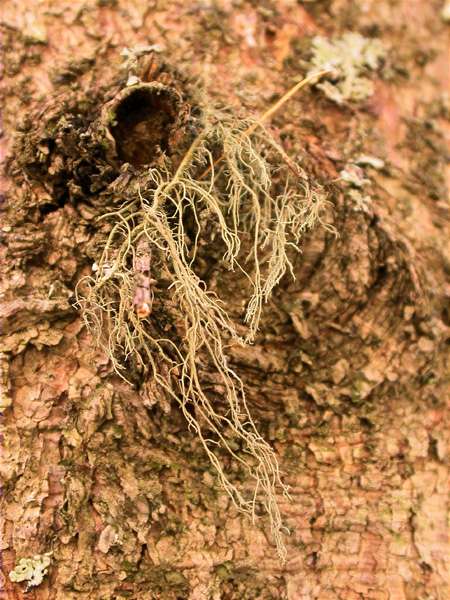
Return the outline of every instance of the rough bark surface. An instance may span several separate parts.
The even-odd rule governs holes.
[[[2,0],[0,21],[3,39],[3,136],[0,143],[6,166],[2,202],[2,446],[1,599],[144,599],[443,600],[449,595],[449,541],[448,537],[449,441],[450,226],[447,194],[449,119],[448,27],[441,18],[442,1],[348,0],[247,2],[228,0],[199,2],[122,0]],[[263,435],[276,450],[292,500],[279,499],[288,529],[286,565],[279,564],[262,518],[254,525],[236,512],[218,486],[210,464],[179,411],[149,386],[136,389],[120,380],[88,334],[73,303],[74,286],[91,268],[97,248],[95,220],[103,208],[82,187],[90,166],[81,164],[76,178],[68,182],[61,154],[70,154],[73,130],[54,140],[38,140],[36,132],[51,112],[101,111],[114,85],[120,87],[121,49],[158,44],[158,57],[174,82],[250,114],[260,114],[304,73],[311,36],[339,35],[349,29],[380,38],[389,50],[383,74],[375,77],[375,93],[367,102],[338,108],[315,89],[304,90],[276,116],[271,126],[288,154],[295,157],[313,180],[324,186],[333,205],[332,218],[338,238],[319,227],[309,235],[295,263],[295,281],[285,277],[265,310],[256,344],[229,347],[230,360],[245,382],[249,405]],[[362,154],[384,158],[385,168],[368,172],[367,202],[358,206],[338,178],[348,162]],[[19,559],[52,551],[52,562],[43,583],[27,592],[7,577]],[[210,262],[207,285],[228,295],[230,313],[242,318],[245,283],[235,271],[216,277],[214,260]],[[29,169],[38,142],[42,160]]]

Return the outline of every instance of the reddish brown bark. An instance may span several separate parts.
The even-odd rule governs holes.
[[[310,234],[295,264],[295,282],[286,277],[265,309],[259,337],[253,346],[230,348],[230,360],[245,381],[249,404],[262,433],[276,449],[293,500],[280,500],[289,535],[287,564],[280,566],[262,520],[255,526],[236,513],[219,487],[200,445],[177,410],[151,384],[137,391],[114,375],[106,359],[85,330],[71,299],[78,279],[90,269],[95,254],[94,217],[99,213],[71,188],[68,200],[54,196],[61,165],[56,160],[35,180],[17,167],[22,157],[9,158],[2,209],[2,335],[4,406],[2,421],[2,598],[64,599],[171,598],[330,600],[447,598],[449,591],[448,492],[449,392],[448,349],[450,317],[448,169],[449,106],[448,27],[440,17],[442,2],[372,0],[362,3],[339,0],[311,2],[189,2],[4,0],[2,5],[4,134],[0,146],[4,155],[16,152],[13,141],[27,114],[45,121],[61,100],[86,101],[86,90],[97,90],[99,99],[110,100],[100,89],[117,76],[123,47],[158,44],[160,59],[172,67],[171,77],[250,114],[260,114],[304,72],[309,37],[318,33],[333,36],[350,29],[379,37],[390,50],[383,78],[377,78],[375,95],[364,105],[337,108],[314,90],[305,90],[274,118],[273,129],[284,147],[329,194],[338,239],[319,227]],[[370,203],[361,211],[349,198],[337,176],[349,160],[361,154],[383,157],[387,168],[370,172]],[[49,573],[40,586],[25,594],[23,586],[9,581],[8,574],[20,558],[54,551]],[[242,317],[245,282],[234,272],[210,278],[210,287],[228,295],[230,312]],[[205,364],[204,380],[216,384]]]

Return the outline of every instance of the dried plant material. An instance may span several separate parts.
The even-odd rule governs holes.
[[[36,555],[31,558],[21,558],[18,562],[13,571],[9,572],[9,579],[13,582],[27,582],[27,590],[32,587],[39,586],[47,573],[51,560],[52,553],[50,552],[41,555]]]
[[[317,35],[313,40],[312,45],[313,56],[311,60],[312,68],[307,75],[311,75],[318,71],[326,69],[331,70],[325,81],[316,85],[331,100],[339,104],[353,101],[358,102],[366,99],[372,95],[374,90],[373,84],[366,75],[369,71],[376,71],[380,66],[385,54],[385,50],[380,40],[364,38],[360,33],[348,32],[338,39],[330,40]]]

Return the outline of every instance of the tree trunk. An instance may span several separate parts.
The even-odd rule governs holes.
[[[265,1],[3,0],[0,18],[3,38],[3,135],[0,141],[5,164],[2,203],[2,474],[1,598],[68,599],[199,599],[444,600],[449,593],[448,495],[450,278],[448,179],[449,100],[448,31],[442,2],[370,0]],[[256,522],[239,512],[220,482],[191,419],[200,419],[197,405],[167,395],[153,376],[127,361],[130,376],[123,380],[85,323],[75,295],[77,283],[99,265],[101,245],[115,223],[101,218],[144,185],[142,164],[162,165],[162,155],[172,152],[174,165],[180,165],[198,131],[191,125],[197,104],[228,106],[232,114],[260,116],[309,70],[312,36],[340,39],[348,30],[381,40],[386,52],[382,71],[365,73],[375,86],[366,100],[332,102],[319,86],[304,87],[266,123],[287,160],[300,165],[308,187],[326,194],[329,204],[319,223],[302,237],[302,249],[265,304],[254,344],[224,338],[227,363],[243,382],[249,411],[260,434],[274,449],[290,499],[278,491],[278,505],[285,528],[286,562],[278,558],[266,513],[258,503]],[[221,241],[213,236],[200,250],[196,268],[208,289],[219,296],[240,333],[248,329],[242,321],[250,286],[244,273],[223,268]],[[139,313],[178,345],[184,343],[176,290],[168,285],[162,267],[154,281],[138,256],[133,266],[142,270],[133,302]],[[204,347],[192,364],[216,410],[226,415],[224,385]],[[134,118],[138,80],[145,94],[153,81],[160,85],[147,131]],[[48,554],[49,567],[36,580],[12,581],[10,575],[21,559]],[[249,494],[252,485],[232,454],[216,450],[229,482]],[[182,379],[178,372],[166,370],[166,382]],[[122,120],[119,107],[130,98]]]

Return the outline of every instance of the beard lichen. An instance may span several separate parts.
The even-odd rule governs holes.
[[[112,85],[108,82],[87,92],[80,87],[38,109],[39,118],[26,120],[20,131],[8,170],[24,184],[28,196],[17,195],[18,219],[31,212],[38,219],[69,204],[90,236],[85,244],[74,249],[81,266],[88,259],[92,270],[88,275],[76,274],[76,300],[88,329],[108,356],[115,373],[141,390],[144,399],[148,391],[166,405],[169,398],[178,406],[206,452],[220,483],[237,509],[253,518],[266,514],[281,560],[286,557],[281,516],[276,494],[287,493],[274,450],[259,433],[247,402],[244,383],[232,361],[232,345],[253,343],[257,334],[264,305],[285,274],[294,275],[294,259],[306,231],[321,221],[327,202],[322,189],[291,159],[263,125],[308,79],[298,83],[259,119],[236,116],[235,112],[194,99],[183,79],[147,59],[137,83],[129,84],[129,73],[122,73]],[[219,275],[235,271],[239,299],[232,297]],[[245,482],[241,487],[232,473],[236,464]],[[246,297],[242,316],[238,314],[241,300]]]
[[[149,166],[130,199],[124,202],[114,211],[103,215],[112,225],[94,272],[80,281],[77,290],[77,298],[87,326],[109,357],[116,372],[127,381],[131,369],[136,369],[155,382],[178,404],[190,427],[198,436],[218,476],[219,481],[237,509],[255,519],[261,507],[269,518],[272,535],[282,561],[286,553],[282,537],[283,525],[276,497],[277,491],[288,492],[281,479],[275,452],[259,433],[247,404],[244,383],[227,358],[226,345],[251,343],[255,338],[260,322],[263,305],[287,271],[293,276],[292,251],[298,251],[303,233],[319,222],[326,202],[322,189],[311,186],[305,173],[298,166],[294,177],[284,165],[271,166],[265,156],[280,149],[260,122],[235,118],[227,111],[204,109],[200,130],[175,170],[168,161],[160,160],[158,166]],[[196,269],[199,252],[212,243],[223,249],[220,265],[245,275],[250,291],[244,318],[247,327],[244,335],[226,310],[225,300],[209,290]],[[253,483],[253,492],[247,497],[226,473],[219,456],[222,450],[239,463]],[[207,365],[215,374],[217,394],[202,382],[201,365]],[[161,323],[157,298],[163,299],[166,321],[173,305],[172,322]]]

